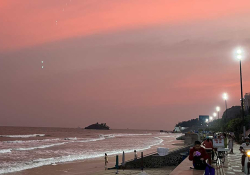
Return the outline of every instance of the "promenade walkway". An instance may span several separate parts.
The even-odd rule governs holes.
[[[242,155],[239,150],[240,145],[236,144],[234,144],[234,154],[228,154],[226,157],[225,162],[223,168],[221,167],[217,167],[216,170],[216,175],[244,175],[243,171],[242,173],[241,158]]]
[[[242,155],[239,150],[240,145],[236,144],[234,144],[234,154],[229,154],[225,157],[225,161],[224,165],[218,165],[214,164],[212,165],[215,169],[215,174],[218,175],[245,175],[242,171],[241,161],[241,157]],[[184,175],[203,175],[204,171],[189,169],[192,165],[191,161],[187,160],[189,159],[187,158],[177,167],[167,167],[159,168],[145,169],[144,171],[146,172],[145,175]],[[134,169],[136,170],[124,170],[126,171],[119,170],[119,174],[124,175],[144,175],[139,169]],[[116,170],[107,170],[109,171],[104,171],[94,174],[97,175],[111,175],[115,174]]]

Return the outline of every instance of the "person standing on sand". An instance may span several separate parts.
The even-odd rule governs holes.
[[[107,154],[105,152],[105,170],[107,170],[108,158]]]
[[[134,151],[134,160],[138,159],[137,158],[137,153],[135,149]]]

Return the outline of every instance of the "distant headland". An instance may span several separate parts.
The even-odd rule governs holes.
[[[103,123],[99,124],[98,122],[95,124],[90,125],[87,127],[84,128],[86,129],[90,129],[103,130],[109,130],[110,127],[105,124],[107,123]]]

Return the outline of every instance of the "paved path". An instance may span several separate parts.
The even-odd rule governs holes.
[[[225,162],[223,166],[219,166],[213,165],[214,168],[215,166],[216,171],[216,175],[245,175],[242,171],[241,161],[241,157],[242,155],[239,150],[240,145],[236,144],[234,144],[234,154],[228,154],[225,159]],[[164,168],[146,169],[144,174],[139,170],[124,170],[126,171],[119,170],[119,174],[122,175],[169,175],[170,173],[173,174],[180,174],[180,172],[174,167],[165,167]],[[185,171],[181,171],[186,173],[184,174],[195,174],[196,171],[192,171],[188,168],[191,164],[189,165],[190,162],[187,160],[185,161],[183,161],[182,164],[186,162],[187,165],[188,163],[187,169],[185,165]],[[94,174],[97,175],[114,175],[116,171],[117,170],[106,170],[108,171],[104,171]],[[202,173],[197,171],[198,174],[204,174]],[[175,171],[172,170],[176,169],[175,170]]]
[[[219,167],[216,168],[216,175],[244,175],[243,171],[242,173],[241,158],[242,155],[239,150],[240,145],[236,144],[234,144],[234,154],[228,154],[226,157],[225,162],[223,168]]]

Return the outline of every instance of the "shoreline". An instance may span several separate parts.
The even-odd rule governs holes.
[[[28,175],[32,174],[40,175],[44,174],[63,175],[75,175],[79,174],[84,175],[92,175],[96,173],[102,172],[104,169],[104,156],[102,157],[90,159],[67,162],[59,164],[53,165],[47,165],[35,168],[25,170],[16,172],[9,173],[7,174],[14,175]],[[156,152],[157,147],[168,147],[170,151],[171,150],[172,150],[179,147],[184,145],[183,141],[179,140],[173,140],[171,144],[169,144],[169,141],[167,137],[162,137],[160,138],[164,141],[158,145],[155,145],[148,149],[142,150],[144,151],[137,151],[138,157],[140,157],[140,152],[144,152],[144,155],[149,154],[153,152]],[[115,155],[111,155],[113,156],[109,156],[109,159],[108,168],[114,167],[115,165]],[[127,161],[133,159],[135,153],[131,152],[129,153],[125,153],[125,160]],[[119,164],[121,163],[122,155],[122,151],[119,155]],[[109,171],[111,170],[106,170]]]

